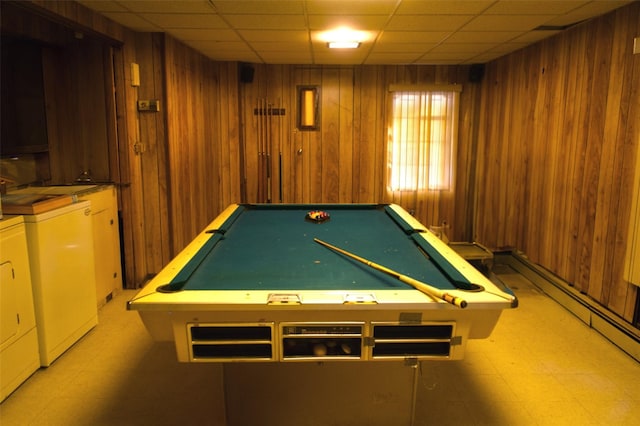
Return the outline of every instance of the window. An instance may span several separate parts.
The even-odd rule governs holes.
[[[451,190],[453,182],[454,158],[454,145],[457,138],[457,125],[459,86],[448,86],[431,90],[395,90],[392,86],[391,117],[389,129],[387,168],[388,176],[387,183],[390,191]]]

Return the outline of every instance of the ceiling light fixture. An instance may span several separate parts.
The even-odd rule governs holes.
[[[335,49],[355,49],[359,47],[363,41],[368,40],[368,33],[361,31],[357,31],[343,27],[333,30],[324,32],[320,34],[319,39],[326,42],[328,48]]]
[[[359,47],[360,46],[360,42],[356,41],[332,41],[327,43],[328,47],[332,49],[355,49]]]

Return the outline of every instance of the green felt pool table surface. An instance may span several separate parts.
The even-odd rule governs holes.
[[[423,229],[416,229],[405,221],[386,205],[322,205],[317,208],[328,214],[329,219],[321,222],[309,220],[310,207],[306,205],[241,205],[218,229],[208,229],[210,238],[170,284],[172,290],[332,290],[349,289],[354,290],[411,289],[408,285],[393,277],[318,244],[314,237],[398,272],[441,289],[452,289],[469,282],[443,257],[419,236]]]

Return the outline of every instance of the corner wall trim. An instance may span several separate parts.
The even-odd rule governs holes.
[[[564,281],[549,271],[532,262],[524,255],[518,252],[495,253],[495,262],[508,265],[528,279],[542,291],[589,326],[595,330],[636,360],[640,362],[640,331],[616,316],[616,315],[571,287]]]

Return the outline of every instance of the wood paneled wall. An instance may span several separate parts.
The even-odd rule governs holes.
[[[244,124],[243,174],[246,181],[246,202],[266,202],[266,194],[271,194],[271,202],[314,203],[366,203],[395,202],[410,210],[425,224],[437,225],[447,221],[451,239],[464,240],[471,237],[470,223],[466,220],[472,207],[469,200],[472,183],[472,153],[475,148],[473,120],[479,95],[479,86],[468,82],[469,66],[329,66],[255,65],[254,81],[241,84],[242,119]],[[386,191],[386,146],[389,94],[388,85],[397,84],[441,84],[462,83],[463,89],[460,105],[461,132],[457,147],[456,176],[453,191],[436,191],[420,194],[391,194]],[[320,127],[315,131],[298,130],[297,125],[297,87],[302,85],[318,86],[320,90]],[[257,173],[265,130],[271,154],[269,158],[272,173],[269,191],[260,190],[266,178]],[[285,116],[274,115],[267,118],[256,113],[265,106],[285,109]]]
[[[165,165],[168,178],[168,191],[170,199],[168,216],[171,222],[171,234],[172,254],[174,255],[188,243],[219,213],[229,204],[240,201],[239,124],[237,67],[235,63],[215,63],[204,58],[198,53],[167,36],[165,42],[166,126],[167,160]]]
[[[93,178],[98,181],[110,181],[110,159],[115,157],[106,125],[109,92],[108,87],[112,87],[112,74],[110,50],[105,38],[92,33],[76,32],[45,17],[33,14],[29,2],[7,2],[2,5],[2,33],[42,43],[42,61],[45,104],[47,121],[48,153],[39,153],[40,157],[46,157],[47,167],[39,167],[38,180],[42,183],[64,184],[73,182],[83,171],[90,171]]]
[[[640,34],[640,3],[634,4],[488,64],[482,90],[479,131],[476,239],[493,248],[511,247],[521,250],[535,262],[550,270],[627,320],[632,320],[637,288],[624,281],[622,277],[628,233],[632,180],[640,140],[640,55],[632,54],[633,38]]]
[[[49,148],[49,155],[51,170],[51,183],[60,184],[68,184],[73,182],[84,172],[88,173],[94,181],[103,182],[111,180],[109,159],[115,147],[109,143],[106,122],[108,101],[106,100],[108,83],[112,78],[111,58],[109,48],[101,41],[84,38],[61,47],[45,49],[44,59],[44,73],[47,97],[47,112]]]

